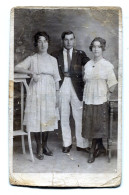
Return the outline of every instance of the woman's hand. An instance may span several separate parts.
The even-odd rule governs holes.
[[[59,90],[57,90],[56,93],[56,106],[58,109],[59,105]]]
[[[35,82],[38,82],[38,78],[39,80],[38,75],[34,74],[33,74],[32,73],[32,77]]]
[[[108,90],[107,97],[108,102],[109,101],[112,93],[109,91]]]
[[[107,95],[107,100],[109,101],[112,94],[115,89],[116,85],[113,85],[113,86],[109,88]]]

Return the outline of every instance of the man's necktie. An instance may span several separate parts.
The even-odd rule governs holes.
[[[68,67],[68,71],[69,73],[71,63],[70,52],[70,50],[67,50],[67,55]]]

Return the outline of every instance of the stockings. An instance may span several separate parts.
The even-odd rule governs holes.
[[[48,132],[36,132],[38,133],[34,133],[36,142],[37,144],[37,158],[41,160],[43,159],[43,153],[46,155],[50,156],[54,155],[52,153],[47,146],[48,134]]]
[[[92,143],[89,155],[88,162],[89,163],[93,163],[94,162],[96,157],[100,156],[102,154],[106,154],[106,150],[103,144],[103,142],[102,138],[93,138],[92,141]]]

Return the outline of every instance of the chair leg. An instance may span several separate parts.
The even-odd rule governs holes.
[[[32,162],[34,162],[34,158],[32,149],[31,136],[29,131],[28,133],[28,139],[29,149],[31,157]]]
[[[111,160],[111,152],[112,140],[110,139],[108,139],[108,160],[109,164]]]
[[[23,154],[26,154],[25,147],[24,135],[21,135],[22,147]]]

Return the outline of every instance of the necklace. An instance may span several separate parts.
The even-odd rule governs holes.
[[[93,59],[94,64],[92,66],[94,69],[95,65],[96,64],[102,59],[104,58],[100,58],[96,60]]]

